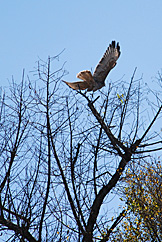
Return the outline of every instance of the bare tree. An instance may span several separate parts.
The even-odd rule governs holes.
[[[111,234],[124,216],[124,211],[120,211],[112,222],[109,212],[108,203],[111,198],[110,194],[116,194],[122,183],[122,176],[128,163],[134,162],[137,166],[136,160],[144,157],[148,147],[156,142],[158,147],[152,149],[152,152],[162,149],[158,145],[161,138],[153,127],[154,123],[160,116],[162,106],[159,99],[155,106],[151,105],[153,111],[151,120],[146,119],[144,106],[145,100],[145,89],[141,85],[142,79],[135,80],[135,70],[129,84],[121,80],[109,84],[107,91],[95,93],[94,95],[72,91],[68,88],[64,88],[61,79],[66,73],[63,67],[52,73],[56,58],[48,58],[47,62],[39,61],[34,74],[36,80],[27,79],[23,71],[22,82],[18,85],[12,80],[9,93],[5,92],[1,99],[1,128],[0,137],[1,143],[0,147],[1,157],[0,163],[1,167],[0,182],[0,220],[2,237],[9,241],[89,241],[108,241]]]

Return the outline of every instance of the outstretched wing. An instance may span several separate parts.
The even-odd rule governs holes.
[[[104,84],[104,82],[107,76],[111,69],[115,67],[117,59],[119,58],[120,54],[120,47],[118,42],[116,45],[115,41],[112,41],[112,42],[109,46],[104,55],[97,66],[94,72],[93,77],[96,82],[100,82],[100,83]]]
[[[64,81],[68,86],[75,90],[86,90],[84,89],[92,90],[93,86],[95,83],[92,76],[91,72],[87,70],[83,70],[85,71],[82,71],[77,74],[77,78],[81,79],[82,80],[84,81],[76,82],[72,82],[74,83]]]
[[[88,70],[84,70],[82,71],[77,74],[77,78],[78,78],[89,83],[90,83],[94,80],[93,79],[91,72]]]

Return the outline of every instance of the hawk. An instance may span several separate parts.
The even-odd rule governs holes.
[[[84,70],[80,72],[77,74],[77,78],[78,78],[84,81],[72,82],[74,83],[64,81],[69,87],[75,90],[83,90],[87,89],[87,91],[95,91],[105,86],[105,80],[109,72],[114,68],[119,57],[121,52],[120,51],[120,47],[118,42],[117,45],[115,41],[112,41],[112,42],[107,49],[105,53],[99,62],[99,64],[97,65],[95,70],[93,74],[88,70]]]

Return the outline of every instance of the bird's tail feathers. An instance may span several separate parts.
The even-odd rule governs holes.
[[[87,82],[72,82],[74,83],[63,81],[64,82],[71,88],[75,90],[84,90],[88,88],[89,86]]]

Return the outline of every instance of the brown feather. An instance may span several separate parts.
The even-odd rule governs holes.
[[[120,54],[120,47],[118,43],[117,44],[115,47],[115,41],[112,41],[112,42],[109,46],[104,55],[99,62],[99,64],[97,65],[93,75],[94,80],[97,82],[104,83],[105,80],[109,72],[115,67],[117,59],[119,58]]]
[[[75,90],[84,90],[88,88],[89,86],[87,82],[86,81],[80,82],[72,82],[74,83],[64,81],[68,86]]]
[[[93,80],[93,78],[91,72],[89,70],[86,70],[82,71],[77,74],[77,78],[81,79],[89,83]]]
[[[68,86],[75,90],[83,90],[87,89],[87,91],[95,91],[105,86],[105,80],[109,72],[115,67],[117,59],[119,58],[120,54],[120,47],[118,42],[117,45],[115,41],[112,41],[112,42],[107,49],[105,53],[99,62],[99,63],[96,67],[95,72],[94,70],[93,76],[90,71],[86,70],[82,71],[77,74],[77,78],[78,78],[84,81],[80,82],[74,82],[72,83],[64,81]]]

